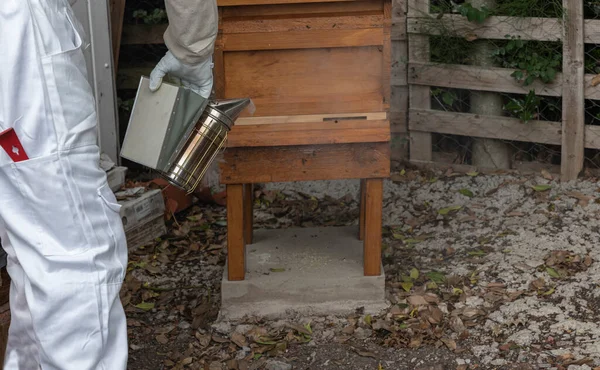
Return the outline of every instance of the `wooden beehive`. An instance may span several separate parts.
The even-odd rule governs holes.
[[[245,275],[245,245],[252,242],[252,183],[340,179],[362,179],[360,236],[364,241],[364,275],[379,275],[381,271],[381,219],[382,179],[390,175],[390,132],[388,116],[390,92],[391,48],[390,38],[391,4],[390,0],[332,1],[290,0],[219,0],[219,34],[215,49],[215,91],[218,98],[251,98],[256,106],[255,114],[238,119],[229,135],[227,149],[221,162],[221,183],[227,184],[228,230],[228,280],[243,280]]]

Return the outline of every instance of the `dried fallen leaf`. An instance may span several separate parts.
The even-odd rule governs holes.
[[[422,338],[417,336],[417,337],[412,338],[410,342],[409,343],[409,348],[417,348],[421,346],[422,342]]]
[[[547,180],[553,180],[553,176],[552,175],[548,170],[544,169],[542,169],[541,172],[542,177]]]
[[[423,296],[418,295],[408,296],[407,301],[413,306],[419,306],[428,305],[428,303]]]
[[[410,277],[411,279],[416,280],[419,278],[419,270],[415,268],[412,268],[410,272]]]
[[[439,308],[435,307],[431,307],[430,310],[430,315],[428,319],[432,324],[437,324],[441,322],[443,318],[443,313]]]
[[[600,74],[596,75],[593,79],[592,78],[591,85],[594,87],[598,85],[599,83],[600,85]]]
[[[202,348],[209,346],[211,339],[211,335],[207,334],[203,335],[197,332],[196,332],[195,336],[198,340]]]
[[[505,352],[510,350],[514,343],[510,342],[499,346],[499,350]]]
[[[465,39],[467,42],[471,42],[477,40],[478,38],[478,36],[476,34],[470,33],[466,35],[465,34]],[[441,14],[443,14],[442,12]]]
[[[163,345],[168,343],[169,341],[167,337],[163,334],[161,334],[155,337],[156,341]]]
[[[342,333],[346,334],[351,335],[353,334],[355,330],[354,326],[350,325],[346,327],[342,330]]]
[[[309,335],[313,334],[311,333],[313,332],[309,330],[305,327],[299,324],[293,323],[287,323],[286,326],[294,330],[300,334]]]
[[[270,271],[273,272],[285,272],[285,268],[270,268]]]
[[[365,357],[370,357],[375,359],[377,358],[375,354],[369,351],[363,349],[357,348],[353,348],[356,353],[360,356]]]
[[[238,347],[242,348],[247,346],[247,342],[245,336],[242,334],[238,332],[234,332],[231,337],[231,341],[237,345]]]
[[[593,198],[592,196],[586,195],[582,193],[572,191],[574,192],[568,192],[567,195],[575,198],[578,199],[578,205],[585,207],[589,205],[589,203]]]
[[[453,339],[447,338],[442,338],[441,340],[450,350],[454,351],[457,349],[457,345],[455,341]]]
[[[228,370],[239,370],[239,366],[238,361],[237,359],[231,359],[227,361],[226,364]]]
[[[220,337],[221,336],[213,335],[212,338],[213,341],[217,343],[228,343],[229,341],[228,339]]]

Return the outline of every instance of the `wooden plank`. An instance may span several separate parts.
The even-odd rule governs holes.
[[[585,39],[585,43],[600,44],[600,20],[596,19],[585,19],[584,22],[585,31],[584,34]]]
[[[307,3],[312,3],[335,2],[346,2],[361,1],[359,0],[218,0],[216,4],[220,7],[236,6],[251,5],[259,5],[282,4]]]
[[[530,86],[524,86],[512,77],[513,69],[459,65],[450,65],[430,63],[417,63],[411,62],[408,66],[408,83],[418,85],[498,92],[521,94],[526,94],[531,90],[535,90],[537,95],[548,96],[562,96],[563,75],[559,72],[552,83],[545,84],[537,80]],[[596,75],[587,73],[584,77],[585,95],[586,99],[600,100],[600,88],[591,84]]]
[[[583,168],[584,156],[585,109],[584,66],[585,55],[584,44],[584,26],[583,1],[563,0],[563,7],[565,8],[564,21],[563,64],[563,107],[562,111],[563,117],[563,124],[561,168],[561,181],[567,181],[575,180]]]
[[[404,86],[408,85],[408,43],[405,41],[392,41],[391,73],[391,86]]]
[[[381,273],[381,254],[382,232],[382,211],[383,189],[383,179],[367,179],[366,182],[365,228],[364,251],[364,276],[379,276]]]
[[[110,7],[111,31],[114,66],[115,76],[117,71],[120,52],[121,41],[122,39],[123,22],[125,7],[126,0],[110,0]]]
[[[551,41],[559,41],[563,38],[561,34],[562,30],[561,21],[553,18],[527,18],[496,16],[489,17],[483,24],[468,21],[468,19],[458,14],[446,14],[441,19],[437,19],[435,15],[425,16],[409,17],[407,21],[407,32],[410,34],[420,34],[437,35],[441,34],[459,37],[476,37],[480,39],[498,39],[502,40],[506,39],[506,35],[520,37],[524,40]]]
[[[392,55],[391,32],[392,0],[384,0],[384,15],[383,13],[384,21],[383,37],[382,60],[382,85],[383,105],[385,110],[388,111],[390,106],[391,94],[391,85]]]
[[[390,129],[391,133],[396,134],[401,133],[405,134],[408,133],[407,127],[408,119],[407,115],[409,115],[407,111],[403,112],[390,112]]]
[[[246,6],[226,7],[219,9],[224,18],[227,22],[231,18],[265,17],[284,16],[289,17],[290,15],[301,16],[315,15],[324,16],[371,15],[381,14],[383,10],[383,1],[353,1],[355,2],[309,3],[303,3],[279,5]]]
[[[319,30],[293,31],[282,33],[258,33],[235,34],[223,34],[224,44],[224,51],[247,51],[270,50],[301,49],[328,48],[354,47],[365,46],[379,46],[383,44],[383,29],[379,28],[374,28],[370,29],[365,29]]]
[[[406,1],[400,2],[396,0],[392,0],[392,40],[407,40],[407,24],[406,5]]]
[[[391,114],[396,113],[404,112],[405,113],[409,110],[409,100],[408,102],[409,95],[409,90],[408,86],[392,86],[392,90],[391,105],[390,110]]]
[[[384,17],[381,13],[374,15],[338,16],[324,17],[307,17],[254,19],[229,20],[223,23],[222,28],[224,34],[252,33],[263,32],[267,33],[272,32],[285,32],[315,30],[343,30],[376,28],[380,28],[384,27]]]
[[[560,122],[538,121],[533,121],[525,123],[515,118],[496,116],[485,116],[477,114],[411,109],[409,113],[409,130],[486,138],[531,142],[555,145],[560,145],[562,135]]]
[[[361,178],[360,184],[360,188],[359,221],[359,240],[364,241],[365,235],[365,220],[366,212],[365,214],[366,206],[366,180]]]
[[[325,123],[321,122],[311,123],[300,123],[246,126],[234,126],[228,137],[227,147],[258,147],[281,146],[310,145],[351,143],[372,142],[390,142],[389,121],[341,121],[337,123]]]
[[[120,42],[124,45],[156,44],[164,44],[164,40],[163,35],[167,28],[167,24],[148,25],[142,24],[138,25],[126,25],[123,27],[122,42]]]
[[[537,80],[531,85],[525,87],[509,75],[515,71],[512,69],[459,65],[446,65],[427,63],[417,63],[410,61],[408,68],[408,83],[416,85],[445,87],[463,89],[523,94],[527,94],[531,90],[535,90],[537,95],[550,96],[561,96],[562,75],[558,75],[553,83],[549,84],[545,84]]]
[[[244,186],[240,184],[229,184],[227,187],[227,214],[228,266],[228,280],[233,281],[244,280],[245,276],[245,253],[244,230],[244,195],[243,197]]]
[[[253,117],[295,115],[328,114],[342,115],[355,112],[384,112],[385,108],[381,85],[383,71],[382,54],[378,47],[320,49],[288,50],[274,50],[255,52],[243,52],[225,53],[226,87],[226,98],[251,97],[256,107]],[[248,116],[248,112],[244,112],[243,116]]]
[[[253,185],[251,184],[244,184],[244,240],[245,244],[253,244],[253,206],[254,202]]]
[[[554,18],[539,18],[533,17],[525,18],[515,17],[493,16],[487,19],[485,23],[481,25],[468,21],[465,17],[455,14],[443,16],[442,20],[438,20],[432,15],[424,16],[420,14],[407,19],[407,33],[438,35],[442,33],[447,34],[449,30],[458,37],[475,36],[480,39],[505,39],[506,35],[520,37],[524,40],[549,41],[562,41],[562,21]],[[600,44],[600,20],[587,18],[584,22],[584,43],[595,44]]]
[[[357,119],[363,121],[380,120],[384,120],[388,117],[386,112],[365,113],[350,113],[338,114],[340,113],[330,114],[302,115],[278,116],[254,117],[241,117],[235,121],[235,126],[252,125],[275,124],[302,123],[307,122],[332,121],[337,123],[337,121]]]
[[[373,178],[384,178],[389,176],[390,166],[390,152],[389,143],[363,143],[361,144],[315,145],[282,147],[252,148],[229,148],[224,153],[224,160],[220,163],[221,173],[221,184],[281,182],[319,180]]]
[[[390,130],[392,134],[391,145],[391,156],[392,160],[403,160],[408,159],[409,140],[408,127],[408,98],[409,90],[408,86],[392,86],[392,98],[390,112]]]
[[[431,134],[422,132],[411,132],[409,146],[411,160],[431,161],[432,157],[432,141]],[[414,62],[429,63],[430,59],[430,52],[429,37],[420,35],[409,35],[409,62]],[[409,89],[409,96],[410,108],[419,109],[430,109],[431,103],[430,88],[425,86],[411,85]],[[408,10],[409,16],[412,14],[425,14],[429,12],[430,0],[408,0]]]
[[[406,26],[406,18],[397,18],[393,17],[392,19],[391,38],[394,41],[406,41],[407,39]]]
[[[595,149],[600,149],[600,126],[585,125],[585,146],[586,148]]]

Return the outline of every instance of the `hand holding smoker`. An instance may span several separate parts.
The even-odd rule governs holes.
[[[151,92],[152,80],[142,76],[133,107],[121,153],[122,157],[153,169],[172,184],[190,193],[194,192],[215,157],[224,146],[229,132],[233,126],[235,121],[246,107],[250,106],[251,113],[253,113],[253,104],[249,98],[211,101],[189,89],[162,82],[160,89]]]

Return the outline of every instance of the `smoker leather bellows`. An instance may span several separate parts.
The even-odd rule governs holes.
[[[149,79],[142,76],[131,115],[120,156],[153,169],[172,184],[190,193],[196,189],[206,171],[226,142],[227,136],[237,118],[247,106],[251,104],[251,99],[237,99],[210,101],[188,89],[163,82],[159,90],[151,92],[149,88]]]

